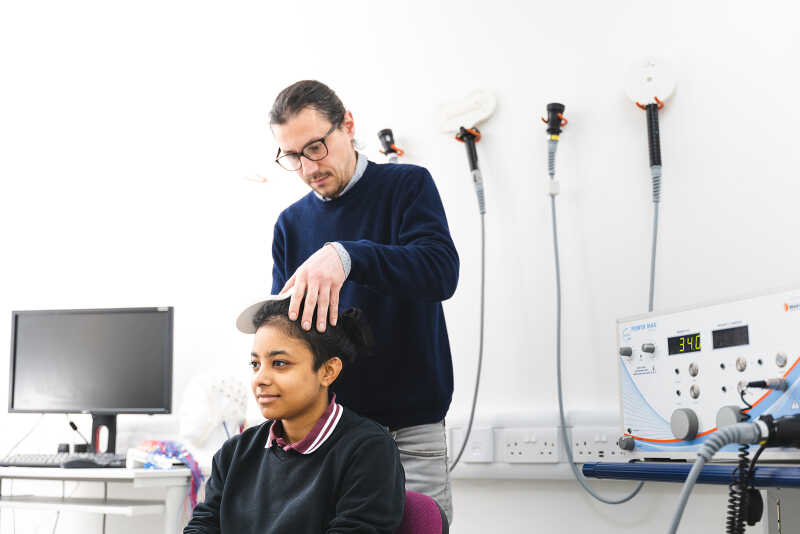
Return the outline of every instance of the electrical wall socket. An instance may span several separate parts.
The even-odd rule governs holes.
[[[619,427],[589,426],[579,426],[568,430],[574,461],[578,463],[595,462],[618,462],[626,461],[626,453],[617,446],[617,439],[621,433]]]
[[[503,428],[494,430],[495,444],[495,461],[507,463],[559,463],[561,453],[559,431],[556,427],[521,427],[519,428]]]
[[[495,480],[507,479],[524,480],[573,480],[574,476],[567,462],[558,413],[554,411],[533,413],[511,412],[492,412],[476,418],[469,444],[456,467],[450,475],[455,479],[472,479]],[[573,452],[575,461],[581,463],[602,461],[611,462],[625,462],[631,458],[632,454],[619,449],[616,443],[621,431],[620,414],[615,410],[572,410],[567,415],[568,444]],[[467,419],[447,418],[448,458],[451,465],[462,445]]]
[[[461,461],[468,463],[492,463],[494,460],[494,436],[491,428],[473,428],[470,433],[469,440],[462,456]],[[450,455],[456,455],[463,444],[465,429],[461,428],[453,428],[451,432],[451,450]]]

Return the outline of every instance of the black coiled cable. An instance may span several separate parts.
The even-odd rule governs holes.
[[[745,521],[744,512],[747,508],[747,488],[750,481],[751,469],[751,465],[748,459],[749,445],[741,445],[738,451],[738,463],[737,468],[732,471],[727,510],[726,530],[726,534],[744,534],[744,525]],[[753,406],[745,399],[746,388],[740,388],[740,398],[749,411]]]
[[[647,125],[648,145],[650,166],[661,166],[660,133],[658,115],[658,111],[660,106],[656,103],[652,103],[645,106]]]
[[[746,500],[747,496],[746,489],[750,466],[748,457],[749,445],[741,445],[738,454],[739,461],[737,467],[732,473],[732,480],[729,486],[729,496],[727,509],[726,534],[744,534],[744,515],[743,511],[747,506]]]

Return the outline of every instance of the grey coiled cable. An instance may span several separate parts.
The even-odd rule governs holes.
[[[482,174],[480,169],[474,169],[472,172],[473,181],[477,197],[479,208],[480,213],[482,216],[486,213],[485,204],[484,188],[483,183]]]
[[[548,174],[552,180],[555,176],[555,159],[558,141],[551,138],[548,142]]]

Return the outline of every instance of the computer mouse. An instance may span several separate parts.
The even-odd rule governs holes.
[[[92,459],[84,458],[73,458],[66,461],[62,463],[62,468],[92,468],[103,467]]]

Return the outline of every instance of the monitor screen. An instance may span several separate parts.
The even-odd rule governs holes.
[[[89,310],[17,311],[12,313],[11,360],[9,399],[9,412],[84,412],[102,414],[133,413],[171,413],[173,307]]]

